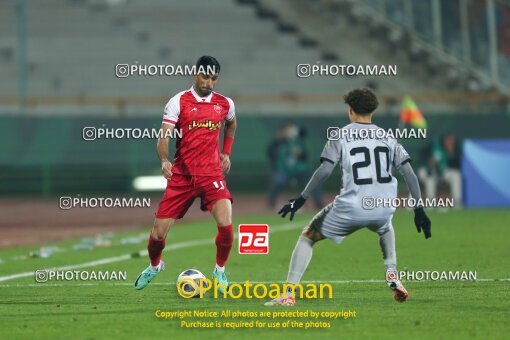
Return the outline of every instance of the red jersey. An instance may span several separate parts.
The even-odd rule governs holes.
[[[232,120],[235,116],[235,109],[233,101],[229,98],[214,92],[206,97],[200,97],[192,86],[189,90],[180,92],[169,100],[164,109],[163,123],[173,125],[182,131],[182,137],[177,139],[176,150],[173,163],[172,172],[183,175],[212,176],[222,175],[219,145],[219,138],[222,122],[226,120]]]

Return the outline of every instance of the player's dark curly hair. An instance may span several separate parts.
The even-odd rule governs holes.
[[[202,56],[197,60],[196,64],[197,70],[201,65],[206,71],[208,66],[210,67],[214,67],[216,74],[220,74],[220,65],[216,58],[215,58],[211,56]]]
[[[344,96],[344,102],[349,105],[356,114],[363,115],[367,115],[375,111],[378,106],[378,100],[374,92],[367,88],[358,88],[352,90],[345,95]]]

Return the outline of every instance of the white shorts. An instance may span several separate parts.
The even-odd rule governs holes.
[[[341,243],[345,237],[363,228],[367,228],[381,235],[393,228],[392,223],[392,214],[384,216],[372,216],[369,218],[355,218],[341,207],[338,202],[332,202],[317,213],[306,228],[312,228],[318,231],[324,236],[332,240],[337,243]]]

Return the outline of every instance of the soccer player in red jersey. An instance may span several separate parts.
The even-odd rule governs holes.
[[[210,211],[216,222],[218,232],[216,238],[216,265],[212,276],[228,289],[228,283],[225,273],[225,267],[233,242],[232,219],[232,198],[223,174],[229,172],[231,165],[229,157],[234,139],[236,127],[235,107],[231,99],[213,91],[219,76],[220,65],[216,59],[210,56],[202,56],[197,60],[193,86],[189,89],[176,94],[165,106],[162,126],[163,136],[173,136],[174,129],[179,129],[183,134],[176,142],[176,151],[173,162],[169,162],[169,137],[158,139],[157,150],[162,166],[162,172],[167,181],[167,186],[158,208],[148,243],[150,266],[139,275],[135,282],[135,289],[144,289],[154,277],[164,269],[164,263],[161,259],[167,233],[176,220],[182,218],[197,197],[201,198],[201,209]],[[219,137],[223,121],[225,122],[222,151],[219,148]],[[223,288],[220,284],[219,291],[223,294]]]

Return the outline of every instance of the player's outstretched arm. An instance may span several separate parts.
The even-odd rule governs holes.
[[[229,157],[231,152],[231,149],[233,144],[235,133],[237,126],[237,122],[235,116],[230,120],[226,120],[225,124],[223,144],[222,151],[220,154],[221,163],[223,172],[229,173],[231,165]]]
[[[412,197],[417,201],[421,198],[421,193],[419,183],[417,178],[410,164],[411,163],[405,163],[398,169],[404,178],[409,190]],[[420,206],[414,209],[415,216],[414,218],[414,222],[419,233],[423,230],[425,238],[427,239],[431,237],[431,222],[425,213],[423,207]]]
[[[169,154],[169,145],[170,137],[168,137],[173,135],[174,125],[163,123],[161,127],[162,133],[162,137],[158,139],[157,146],[157,150],[158,156],[161,162],[163,176],[167,179],[170,179],[172,175],[171,167],[172,169],[172,163],[168,160]]]
[[[334,168],[334,163],[327,161],[323,161],[314,173],[303,191],[300,197],[289,200],[289,203],[283,206],[278,213],[284,218],[290,211],[290,220],[292,220],[295,214],[304,204],[313,191],[319,188],[326,180],[331,174]]]

